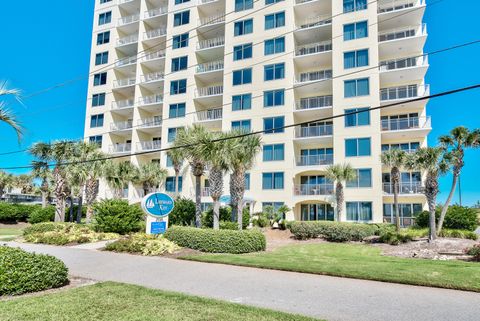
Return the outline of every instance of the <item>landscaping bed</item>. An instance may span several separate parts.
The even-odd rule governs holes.
[[[124,252],[134,254],[138,254],[146,256],[156,256],[160,255],[173,254],[181,249],[178,245],[168,240],[161,235],[149,235],[142,233],[137,233],[128,235],[106,245],[105,250],[116,252]]]

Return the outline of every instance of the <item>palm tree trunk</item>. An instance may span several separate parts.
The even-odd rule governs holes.
[[[175,169],[175,188],[174,193],[175,191],[175,196],[177,196],[179,191],[179,185],[178,187],[179,181],[179,170]]]
[[[213,229],[219,230],[220,210],[220,203],[218,198],[214,198],[213,201]]]
[[[336,185],[336,192],[337,212],[337,221],[340,222],[341,222],[342,218],[342,216],[344,197],[343,186],[341,182],[338,182]]]
[[[400,222],[400,211],[398,201],[399,188],[400,176],[400,171],[398,167],[392,167],[391,172],[391,179],[393,187],[394,200],[395,216],[395,220],[396,232],[400,232],[401,225]]]
[[[79,196],[78,201],[77,215],[76,221],[79,225],[81,223],[82,213],[83,200],[83,196]]]
[[[438,178],[430,173],[428,172],[425,185],[425,193],[427,200],[430,214],[429,217],[429,241],[431,242],[435,241],[436,237],[436,212],[435,214],[436,206],[436,199],[438,192]]]
[[[198,176],[199,175],[195,176],[195,226],[198,228],[202,227],[201,226],[201,213],[202,215],[201,208],[201,176],[202,175]]]
[[[443,227],[444,220],[450,203],[452,199],[455,192],[457,183],[458,181],[458,177],[460,173],[456,171],[454,171],[452,185],[448,196],[442,209],[437,227],[437,235],[439,235]]]
[[[65,198],[62,196],[57,196],[56,199],[55,218],[55,222],[64,222],[65,220]]]
[[[42,208],[46,208],[47,206],[47,204],[48,192],[45,191],[41,191],[42,199]]]
[[[69,196],[70,207],[69,208],[69,222],[72,223],[73,221],[73,216],[74,208],[73,210],[74,205],[74,201],[73,196]]]

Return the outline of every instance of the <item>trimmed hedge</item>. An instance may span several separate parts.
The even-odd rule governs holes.
[[[0,202],[0,223],[13,224],[19,222],[26,222],[30,216],[33,211],[34,211],[41,207],[38,205],[16,204]]]
[[[168,229],[164,237],[180,246],[204,252],[219,253],[230,253],[235,254],[255,252],[260,251],[264,251],[266,247],[266,240],[264,235],[258,230],[223,230],[203,229],[175,226]]]
[[[94,217],[94,229],[99,232],[112,233],[127,234],[132,232],[136,232],[140,230],[144,214],[141,208],[137,205],[129,205],[127,200],[117,200],[114,199],[110,200],[104,200],[99,202],[94,205],[95,216]]]
[[[28,223],[34,224],[46,222],[50,222],[54,221],[55,213],[55,207],[53,206],[46,206],[48,207],[44,208],[39,207],[33,210],[30,215],[28,219]]]
[[[35,292],[62,286],[68,283],[68,270],[64,263],[55,257],[47,255],[30,253],[17,248],[12,248],[4,246],[0,246],[0,296],[7,295],[17,295],[30,292]]]
[[[479,224],[478,219],[478,215],[476,210],[472,208],[459,206],[460,205],[453,205],[448,208],[445,218],[443,227],[449,229],[454,229],[474,231]],[[429,226],[429,211],[425,211],[418,214],[415,220],[416,226],[425,228]],[[441,207],[436,208],[436,221],[437,225],[440,215],[441,211]]]
[[[325,221],[313,221],[309,222],[299,221],[296,221],[286,224],[294,236],[298,239],[303,240],[322,237],[328,241],[335,242],[360,241],[369,236],[378,235],[381,229],[385,229],[386,228],[384,224],[374,224],[352,223],[335,222]]]

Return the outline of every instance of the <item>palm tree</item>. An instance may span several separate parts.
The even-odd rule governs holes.
[[[7,189],[13,187],[13,182],[14,180],[13,175],[0,170],[0,199],[3,197]]]
[[[400,170],[404,166],[406,159],[406,152],[402,150],[398,149],[391,149],[382,153],[380,158],[383,165],[390,168],[390,177],[393,190],[394,202],[396,231],[399,232],[401,227],[400,220],[400,214],[398,200],[399,191],[400,175],[401,175]]]
[[[332,181],[332,182],[336,182],[335,192],[337,212],[337,221],[342,221],[342,214],[344,199],[344,188],[343,183],[350,181],[356,178],[357,174],[356,170],[349,164],[335,164],[329,166],[326,170],[326,177]]]
[[[204,174],[206,162],[201,153],[199,148],[194,148],[206,143],[208,143],[211,139],[211,135],[209,131],[202,126],[196,125],[192,127],[179,131],[174,143],[174,147],[180,149],[185,159],[187,159],[190,165],[192,174],[195,176],[195,200],[196,206],[195,223],[196,227],[201,227],[201,176]],[[184,148],[181,146],[189,146],[188,148]]]
[[[104,160],[99,161],[99,159],[103,159],[107,156],[99,149],[97,144],[93,144],[98,148],[87,155],[87,160],[91,160],[86,163],[89,169],[87,179],[85,182],[85,202],[87,207],[86,218],[86,224],[90,223],[93,217],[93,205],[98,195],[99,187],[99,179],[105,176],[105,171],[107,162]]]
[[[230,190],[232,210],[232,220],[236,217],[240,231],[242,229],[243,211],[243,201],[245,189],[245,175],[248,170],[252,168],[255,159],[261,148],[261,138],[257,135],[249,135],[227,140],[226,150],[229,152],[224,156],[228,158],[229,167],[232,172],[230,176]],[[243,132],[233,132],[227,135],[235,136]]]
[[[19,142],[23,135],[23,128],[16,118],[6,107],[6,102],[1,101],[2,97],[11,96],[20,101],[20,91],[16,89],[8,89],[5,81],[0,86],[0,121],[1,121],[7,124],[15,130]]]
[[[109,186],[113,191],[113,198],[120,199],[124,197],[124,190],[133,179],[135,175],[135,166],[128,161],[120,161],[122,162],[114,161],[107,161],[105,168],[104,177],[106,181]]]
[[[40,183],[39,191],[42,197],[42,208],[47,208],[48,198],[50,194],[50,186],[52,179],[52,173],[47,163],[40,161],[35,161],[31,163],[33,167],[32,174],[33,176],[41,180],[41,185]]]
[[[136,170],[135,175],[133,178],[133,182],[142,186],[145,195],[155,192],[158,187],[165,179],[167,175],[167,171],[159,166],[160,164],[153,162],[145,163],[139,166]]]
[[[22,175],[14,176],[14,183],[13,181],[14,186],[15,186],[20,189],[22,194],[28,194],[33,193],[34,188],[33,179],[32,175],[28,174],[20,174]]]
[[[440,234],[449,205],[455,192],[457,183],[462,169],[464,166],[464,159],[465,149],[470,148],[476,148],[480,147],[480,128],[470,132],[467,127],[460,126],[451,130],[450,134],[439,137],[439,142],[446,152],[446,158],[448,158],[451,164],[453,177],[450,191],[441,212],[437,228],[437,234]]]
[[[175,194],[177,195],[179,191],[178,192],[179,184],[179,179],[180,173],[184,158],[183,153],[181,149],[172,149],[166,152],[171,161],[175,174]]]
[[[417,170],[426,172],[426,178],[424,191],[427,201],[430,213],[429,218],[429,241],[434,241],[436,238],[436,224],[435,220],[436,200],[439,189],[439,184],[438,182],[439,176],[447,172],[449,167],[448,163],[443,157],[443,149],[441,148],[428,147],[418,149],[415,153],[407,155],[405,165],[409,170]]]

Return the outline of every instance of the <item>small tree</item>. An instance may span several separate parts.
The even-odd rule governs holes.
[[[172,149],[166,152],[171,161],[175,174],[175,195],[178,195],[179,189],[178,191],[179,185],[179,179],[180,173],[184,159],[184,157],[183,153],[181,149]]]
[[[105,165],[104,176],[108,186],[113,190],[113,197],[116,199],[120,199],[124,197],[124,190],[133,179],[135,175],[135,168],[130,161],[107,161]]]
[[[167,171],[161,167],[158,163],[151,162],[149,163],[145,163],[139,166],[136,170],[133,178],[133,182],[142,186],[145,195],[155,192],[159,186],[165,179],[167,175]]]
[[[336,182],[335,192],[337,212],[337,221],[342,221],[342,215],[344,199],[344,189],[343,182],[350,181],[356,178],[356,170],[349,164],[335,164],[329,166],[326,170],[326,177],[335,183]]]

